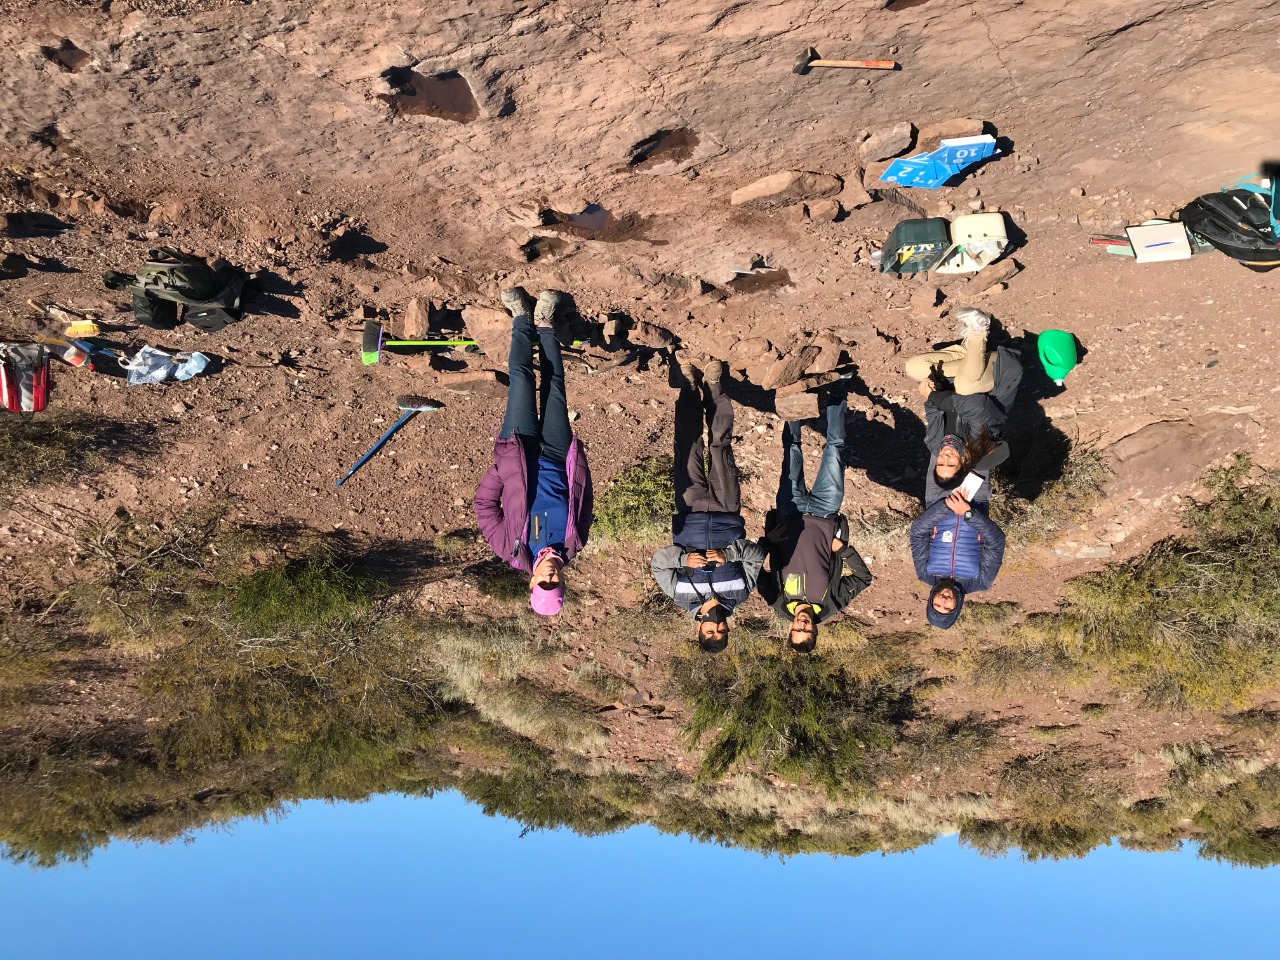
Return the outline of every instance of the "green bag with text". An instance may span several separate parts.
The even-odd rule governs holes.
[[[897,224],[887,240],[883,250],[879,267],[881,273],[910,274],[929,271],[938,263],[951,245],[948,219],[939,217],[902,220]]]

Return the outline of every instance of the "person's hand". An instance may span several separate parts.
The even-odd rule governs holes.
[[[832,553],[837,553],[845,547],[845,542],[838,538],[833,538],[831,547]]]
[[[927,400],[934,391],[934,387],[931,378],[927,378],[918,384],[918,391],[921,398]]]
[[[962,516],[970,510],[970,505],[958,488],[950,494],[945,501],[947,505],[957,516]]]
[[[726,562],[726,557],[723,551],[718,549],[712,549],[705,551],[705,556],[706,562],[711,562],[722,563]]]
[[[692,569],[700,569],[706,566],[708,559],[705,555],[699,552],[694,552],[689,554],[686,560],[686,566]]]

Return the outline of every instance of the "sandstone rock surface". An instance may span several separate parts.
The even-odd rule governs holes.
[[[952,119],[928,124],[920,127],[917,142],[919,146],[923,147],[935,145],[939,140],[978,136],[984,133],[985,123],[982,119],[967,117],[960,117]]]
[[[430,303],[421,298],[415,297],[409,300],[402,323],[402,334],[405,339],[424,339],[429,331]]]
[[[896,157],[910,149],[915,139],[915,126],[907,121],[899,121],[891,125],[879,128],[873,131],[870,136],[860,147],[860,152],[863,159],[870,162],[881,161]]]
[[[818,394],[810,392],[801,392],[775,398],[775,411],[780,418],[787,421],[803,420],[816,418],[819,414]]]
[[[818,346],[810,344],[792,351],[772,364],[761,382],[761,386],[767,390],[772,390],[790,385],[800,379],[811,363],[822,353]]]
[[[481,351],[492,364],[505,366],[510,347],[512,319],[506,311],[496,308],[473,305],[463,309],[462,316],[466,331],[476,342]]]
[[[814,222],[832,222],[839,218],[844,211],[839,201],[834,199],[824,199],[813,203],[808,206],[809,219]]]
[[[730,197],[732,205],[757,210],[766,210],[789,205],[797,202],[834,196],[843,189],[843,181],[839,177],[823,173],[794,170],[787,170],[770,175],[734,191]]]

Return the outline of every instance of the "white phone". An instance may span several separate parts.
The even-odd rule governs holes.
[[[984,477],[974,472],[969,472],[958,489],[966,501],[971,501],[985,481]]]

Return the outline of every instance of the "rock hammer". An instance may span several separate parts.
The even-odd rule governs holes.
[[[817,50],[810,46],[799,57],[793,67],[793,74],[804,75],[813,67],[858,68],[884,70],[896,70],[898,66],[897,62],[892,60],[832,60],[820,59]]]

